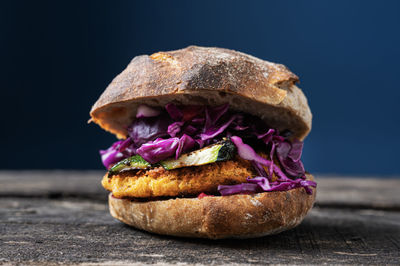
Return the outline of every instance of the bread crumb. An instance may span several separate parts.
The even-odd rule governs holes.
[[[257,207],[263,206],[263,204],[259,201],[257,199],[251,198],[250,200],[253,205]]]

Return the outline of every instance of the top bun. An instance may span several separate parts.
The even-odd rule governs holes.
[[[91,120],[104,129],[114,134],[119,138],[125,138],[127,134],[127,128],[135,118],[136,111],[139,104],[146,104],[152,106],[163,106],[169,102],[184,104],[217,105],[229,102],[231,108],[255,115],[265,120],[268,125],[281,131],[287,129],[293,132],[293,136],[303,140],[310,131],[312,115],[305,96],[295,84],[298,80],[297,76],[288,70],[285,66],[268,62],[240,52],[226,49],[191,46],[179,50],[138,56],[133,59],[124,71],[117,76],[106,89],[91,109]]]

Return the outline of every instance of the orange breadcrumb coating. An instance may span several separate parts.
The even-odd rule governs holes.
[[[202,192],[209,193],[213,193],[217,191],[218,185],[228,185],[246,182],[246,177],[254,177],[256,174],[250,162],[237,158],[234,160],[213,163],[201,166],[189,167],[171,170],[166,170],[161,167],[147,170],[131,171],[124,172],[110,177],[106,174],[102,180],[102,184],[104,188],[112,192],[114,196],[119,198],[126,197],[146,198],[149,197],[174,196],[185,195],[197,195]]]

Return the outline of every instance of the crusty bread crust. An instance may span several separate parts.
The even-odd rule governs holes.
[[[145,103],[152,106],[162,106],[171,101],[184,104],[203,104],[216,105],[229,102],[233,109],[247,112],[258,116],[265,120],[271,127],[281,130],[290,129],[296,138],[303,139],[311,129],[311,113],[306,98],[302,92],[295,84],[298,80],[297,76],[288,70],[285,66],[268,62],[243,53],[226,49],[191,46],[180,50],[156,53],[150,56],[144,55],[135,57],[123,72],[114,79],[91,109],[91,120],[98,124],[104,129],[117,135],[118,138],[125,138],[127,134],[127,128],[135,118],[138,104]]]
[[[315,199],[316,192],[315,188],[312,195],[308,195],[302,187],[288,191],[282,192],[267,192],[250,195],[241,195],[206,197],[201,199],[195,198],[181,198],[141,202],[124,199],[118,199],[109,194],[109,206],[111,215],[117,219],[127,224],[143,230],[159,234],[178,236],[216,239],[227,238],[249,238],[275,234],[292,228],[298,225],[312,207]]]

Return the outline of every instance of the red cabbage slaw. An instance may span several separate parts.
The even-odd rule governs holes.
[[[219,185],[218,190],[222,195],[247,194],[268,191],[285,191],[296,188],[303,187],[308,194],[312,194],[312,187],[317,187],[314,181],[306,180],[304,167],[301,158],[303,142],[296,140],[288,140],[292,132],[287,131],[280,133],[275,129],[270,128],[264,121],[257,117],[245,113],[229,110],[229,103],[215,107],[194,105],[178,106],[170,102],[165,106],[165,110],[144,105],[140,105],[137,112],[136,119],[128,128],[129,138],[115,142],[109,149],[100,151],[103,164],[108,169],[114,164],[121,160],[137,154],[152,164],[171,157],[177,158],[183,153],[198,149],[219,141],[225,137],[230,138],[237,148],[240,157],[251,161],[259,176],[252,178],[247,178],[247,183],[235,185]],[[265,148],[269,153],[270,161],[258,155],[251,146],[251,144],[257,145],[264,142]],[[281,168],[274,163],[274,158],[279,161]],[[277,176],[277,180],[272,179],[273,174]],[[265,165],[268,169],[268,173],[264,170]],[[243,140],[250,144],[245,144]]]

